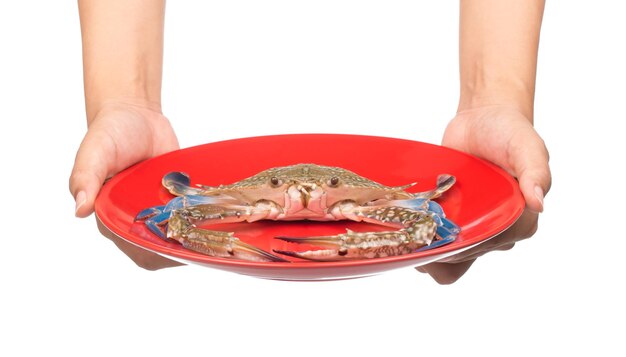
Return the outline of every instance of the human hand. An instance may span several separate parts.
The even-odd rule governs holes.
[[[141,161],[179,148],[176,136],[167,118],[157,109],[141,103],[111,103],[102,107],[90,123],[86,134],[78,150],[70,179],[70,190],[75,199],[76,205],[75,214],[79,217],[86,217],[93,212],[95,199],[104,181],[126,168]]]
[[[89,125],[88,130],[78,150],[70,179],[70,191],[75,199],[76,205],[75,213],[77,217],[88,217],[94,210],[94,203],[97,195],[105,180],[126,168],[138,162],[179,148],[176,136],[167,118],[161,113],[160,109],[145,103],[135,101],[133,102],[112,102],[102,106]],[[143,250],[139,251],[132,245],[119,243],[112,239],[117,244],[119,248],[139,265],[147,269],[155,269],[179,264],[168,259],[157,256],[152,258],[152,253]]]
[[[550,188],[551,176],[548,164],[548,152],[543,141],[534,128],[530,119],[526,117],[514,107],[501,105],[493,105],[460,111],[447,127],[444,134],[442,145],[472,154],[494,163],[518,179],[521,191],[526,202],[526,210],[516,224],[498,236],[467,251],[438,262],[419,267],[418,271],[430,274],[438,283],[447,284],[455,282],[465,273],[479,256],[494,250],[506,250],[512,248],[515,242],[532,236],[537,229],[538,213],[543,212],[543,198]]]
[[[184,265],[184,264],[166,258],[156,253],[144,249],[126,241],[118,236],[110,230],[97,218],[96,219],[98,228],[101,234],[112,241],[112,242],[138,266],[147,270],[158,270],[164,268],[179,266]]]

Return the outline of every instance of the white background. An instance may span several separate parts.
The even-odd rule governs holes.
[[[458,283],[443,287],[410,268],[363,279],[320,283],[295,283],[261,280],[198,267],[183,267],[151,272],[139,268],[97,232],[94,219],[73,218],[74,203],[66,186],[77,146],[85,133],[79,24],[76,2],[49,1],[3,2],[0,6],[0,154],[2,158],[2,242],[0,246],[0,356],[43,355],[252,355],[443,355],[521,356],[571,353],[624,356],[624,286],[624,180],[626,69],[624,6],[619,2],[552,1],[547,3],[541,42],[536,105],[536,127],[549,146],[554,179],[537,235],[509,251],[493,253],[480,259]],[[454,115],[458,92],[457,48],[458,4],[452,1],[267,1],[170,1],[167,8],[163,106],[184,147],[231,138],[279,133],[328,132],[383,135],[439,143],[446,122]]]

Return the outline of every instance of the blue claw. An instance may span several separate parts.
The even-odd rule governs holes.
[[[211,196],[191,195],[186,196],[182,196],[174,198],[168,202],[163,211],[169,212],[186,207],[187,207],[205,204],[222,204],[227,203],[233,201],[230,198],[222,196]]]
[[[164,212],[170,212],[177,209],[183,208],[186,206],[185,201],[185,197],[183,196],[181,197],[176,197],[170,200],[167,204],[164,209]]]
[[[166,236],[167,226],[172,211],[186,207],[202,204],[217,204],[226,202],[227,198],[219,196],[207,196],[191,195],[189,196],[175,197],[165,205],[156,206],[144,209],[135,218],[136,221],[143,221],[148,229],[153,233],[165,240],[167,240]]]
[[[454,234],[458,234],[460,231],[461,230],[460,227],[450,220],[446,218],[442,218],[442,227],[446,228],[449,231]]]
[[[442,217],[435,213],[433,216],[438,225],[437,230],[437,235],[440,239],[434,241],[429,245],[421,248],[417,250],[418,252],[428,250],[446,245],[456,240],[460,229],[457,225],[448,219]]]
[[[413,198],[415,199],[398,200],[394,200],[389,202],[388,205],[391,206],[395,206],[407,208],[415,210],[424,210],[428,208],[429,207],[425,204],[428,200],[424,198]]]
[[[171,192],[176,195],[180,196],[191,195],[197,195],[201,190],[190,185],[190,180],[189,176],[185,173],[181,172],[172,172],[167,174],[163,177],[162,182],[163,186],[167,188]]]
[[[389,201],[389,205],[403,207],[419,211],[428,211],[437,225],[437,234],[440,239],[434,241],[428,246],[422,247],[416,251],[422,251],[431,249],[445,245],[454,241],[461,229],[454,223],[445,217],[444,209],[437,202],[424,198],[413,198],[415,199],[397,200]],[[447,184],[448,181],[452,180],[450,176],[442,177],[440,181]]]
[[[136,221],[141,220],[145,220],[157,215],[163,212],[166,207],[167,206],[156,206],[148,208],[147,208],[138,213],[136,217],[135,218]]]
[[[185,196],[185,206],[191,206],[203,204],[219,204],[232,203],[234,199],[230,197],[223,195],[210,196],[194,195]]]
[[[153,233],[162,239],[167,240],[165,232],[167,231],[167,224],[171,215],[171,211],[164,211],[160,213],[145,220],[145,224],[148,229]]]
[[[456,237],[458,233],[450,230],[444,226],[438,226],[436,232],[438,236],[444,239],[448,238],[449,237],[456,238]]]
[[[162,178],[162,182],[165,186],[170,184],[175,185],[179,185],[189,187],[190,185],[190,179],[188,175],[186,173],[182,172],[171,172],[167,174]]]
[[[442,217],[445,217],[445,214],[442,207],[437,203],[433,201],[429,201],[428,204],[428,210]]]
[[[143,210],[136,216],[135,221],[142,220],[148,229],[153,233],[162,239],[167,240],[165,232],[167,228],[167,222],[169,219],[171,213],[171,209],[169,207],[173,200],[167,205],[164,205],[147,208]]]
[[[456,236],[450,236],[450,237],[434,241],[429,245],[416,250],[416,252],[424,251],[443,246],[452,242],[455,240]]]

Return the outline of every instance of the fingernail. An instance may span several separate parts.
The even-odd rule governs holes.
[[[541,208],[543,211],[543,207],[544,203],[543,204],[544,197],[544,193],[541,187],[537,186],[535,186],[534,190],[536,198],[537,198],[541,205]]]
[[[81,207],[85,204],[86,200],[86,193],[83,191],[79,191],[76,196],[75,199],[76,204],[75,209],[75,215]]]

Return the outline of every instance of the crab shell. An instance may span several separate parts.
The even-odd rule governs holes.
[[[273,202],[283,209],[283,216],[274,218],[284,220],[299,220],[303,219],[318,220],[330,220],[341,219],[341,217],[332,218],[328,216],[329,210],[341,202],[351,201],[360,206],[381,200],[411,199],[415,196],[404,191],[415,184],[392,187],[375,182],[343,168],[317,165],[313,164],[297,164],[289,166],[272,168],[245,179],[229,185],[221,185],[216,187],[206,186],[198,186],[201,188],[191,188],[187,185],[180,185],[181,178],[164,177],[163,184],[172,194],[179,195],[226,196],[236,200],[241,204],[253,205],[261,201]]]

